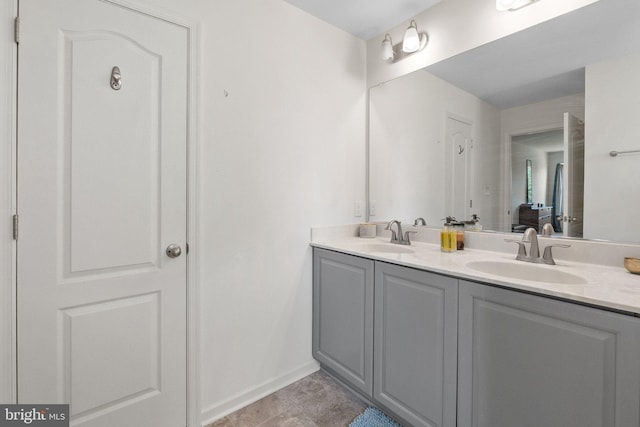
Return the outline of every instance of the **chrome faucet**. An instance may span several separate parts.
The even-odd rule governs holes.
[[[421,217],[419,217],[414,220],[414,226],[418,226],[420,225],[425,226],[427,225],[425,219]]]
[[[522,240],[524,242],[529,242],[530,244],[529,253],[529,257],[533,259],[539,258],[539,246],[538,242],[537,233],[534,228],[527,228],[524,233]]]
[[[533,228],[527,228],[524,233],[522,240],[505,239],[506,242],[514,243],[518,244],[518,252],[516,258],[516,260],[535,263],[541,263],[551,265],[556,265],[552,255],[552,247],[570,248],[570,245],[562,244],[548,245],[544,250],[542,257],[540,255],[539,245],[536,230]],[[529,251],[529,255],[527,255],[525,243],[530,243]]]
[[[385,229],[391,231],[391,238],[390,243],[406,245],[411,245],[409,234],[412,233],[417,233],[414,231],[408,231],[403,234],[402,229],[401,222],[397,220],[391,220],[387,225]],[[397,231],[392,229],[392,227],[395,223]]]

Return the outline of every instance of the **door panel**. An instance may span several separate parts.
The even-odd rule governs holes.
[[[314,266],[313,355],[325,367],[329,368],[367,396],[372,396],[373,332],[373,278],[374,266],[373,261],[349,255],[315,248],[314,253]]]
[[[375,267],[374,338],[374,399],[416,427],[454,427],[456,423],[456,377],[457,329],[457,280],[452,278],[376,261]]]
[[[471,124],[456,119],[451,117],[447,117],[446,129],[447,135],[447,145],[446,149],[447,163],[449,166],[445,179],[445,215],[454,217],[460,220],[470,217],[471,200],[470,199],[470,186],[469,177],[471,176],[470,165],[470,150],[472,149],[471,130]]]
[[[158,292],[145,295],[125,298],[114,301],[103,302],[61,310],[63,361],[67,367],[73,365],[73,369],[65,369],[65,400],[73,403],[72,416],[78,416],[90,412],[95,408],[121,403],[133,398],[152,397],[160,392],[160,334],[158,321],[160,296]],[[108,388],[94,386],[95,372],[109,372],[112,377]],[[115,354],[121,357],[105,358],[104,354]],[[99,340],[94,339],[96,331],[101,331]]]
[[[62,34],[64,46],[62,54],[64,66],[62,87],[64,127],[70,134],[64,140],[65,157],[69,162],[69,168],[65,168],[65,210],[63,218],[68,227],[64,237],[70,260],[70,273],[144,265],[156,267],[158,258],[159,180],[159,140],[160,57],[121,35],[90,31],[68,32]],[[118,63],[124,76],[124,86],[117,92],[108,84],[112,67]],[[80,80],[72,76],[88,76]],[[104,226],[93,227],[96,222]]]
[[[20,0],[21,31],[19,72],[18,209],[21,225],[18,248],[18,400],[25,403],[71,403],[72,426],[184,426],[186,421],[186,257],[168,258],[164,248],[173,243],[186,247],[187,30],[179,25],[105,1],[93,0]],[[120,69],[122,86],[118,91],[111,88],[112,68]]]
[[[640,351],[640,319],[633,317],[517,292],[464,281],[459,281],[458,408],[458,427],[530,427],[551,426],[574,427],[607,427],[638,426],[640,418],[640,365],[637,358]]]

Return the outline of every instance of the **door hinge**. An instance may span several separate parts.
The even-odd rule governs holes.
[[[15,240],[19,239],[18,238],[19,218],[17,214],[15,215],[13,215],[13,239]]]
[[[14,39],[16,44],[19,44],[20,38],[20,18],[18,17],[16,17],[14,21]]]

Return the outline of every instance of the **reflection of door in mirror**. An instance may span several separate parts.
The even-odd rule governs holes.
[[[584,156],[585,150],[584,123],[577,118],[568,113],[564,113],[564,162],[565,166],[564,177],[565,185],[564,200],[565,214],[563,217],[563,235],[571,237],[583,237],[584,188]]]
[[[552,222],[551,213],[556,205],[553,200],[556,166],[564,161],[563,140],[563,129],[553,129],[511,136],[512,200],[512,231],[521,232],[528,227],[540,228],[539,220]],[[522,213],[526,213],[526,218],[520,218]],[[556,233],[559,231],[555,226]]]
[[[449,115],[448,114],[446,128],[446,164],[451,167],[444,168],[446,172],[445,181],[445,215],[454,217],[461,221],[470,218],[470,211],[473,202],[470,198],[470,160],[472,145],[471,135],[472,125],[463,119]]]

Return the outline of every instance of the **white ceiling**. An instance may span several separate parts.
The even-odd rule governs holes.
[[[584,66],[628,54],[640,52],[640,0],[601,0],[567,14],[429,66],[427,71],[473,94],[499,108],[508,108],[572,94],[584,92]],[[442,0],[285,0],[309,13],[362,39],[367,40],[396,26],[436,4]]]
[[[442,0],[284,0],[289,3],[333,25],[346,31],[363,40],[368,40],[407,20],[407,27],[411,18],[441,1]]]

